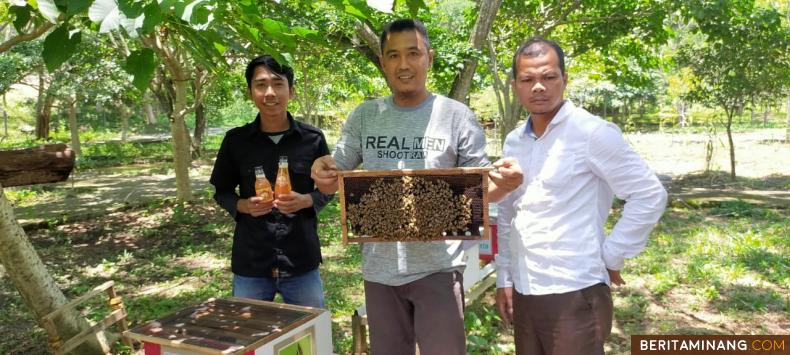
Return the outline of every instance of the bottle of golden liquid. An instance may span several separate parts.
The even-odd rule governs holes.
[[[288,160],[287,156],[280,156],[278,166],[278,171],[275,183],[274,192],[275,196],[279,196],[281,194],[287,194],[291,192],[291,188],[290,179],[288,168]]]
[[[262,166],[256,166],[254,169],[256,178],[255,183],[255,188],[256,196],[263,198],[263,202],[268,202],[273,201],[274,198],[272,188],[270,183],[266,177],[264,170]]]

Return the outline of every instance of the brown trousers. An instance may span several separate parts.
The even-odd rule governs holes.
[[[432,274],[421,279],[399,286],[390,286],[368,281],[364,282],[368,321],[370,332],[371,353],[375,355],[415,355],[415,341],[423,355],[466,355],[466,344],[463,315],[463,281],[461,272],[445,272]]]
[[[604,355],[603,345],[611,330],[613,313],[612,299],[609,287],[604,284],[597,284],[580,290],[561,294],[536,295],[522,295],[517,292],[513,293],[513,308],[516,350],[517,355]]]

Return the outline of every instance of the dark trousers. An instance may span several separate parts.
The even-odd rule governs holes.
[[[609,287],[604,284],[597,284],[580,290],[561,294],[535,295],[522,295],[517,292],[513,292],[513,305],[516,351],[517,355],[604,355],[603,345],[611,330],[613,311],[612,299]]]
[[[368,281],[364,281],[367,314],[370,333],[371,353],[375,355],[415,355],[415,341],[418,345],[422,355],[465,355],[466,350],[463,314],[463,281],[461,272],[446,272],[432,274],[421,279],[399,286],[390,286]]]

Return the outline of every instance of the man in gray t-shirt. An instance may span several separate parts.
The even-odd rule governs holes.
[[[392,96],[363,103],[354,110],[345,123],[333,155],[320,158],[313,164],[312,174],[318,188],[324,193],[337,191],[336,170],[352,170],[363,164],[365,169],[413,169],[490,166],[485,153],[485,136],[472,111],[459,102],[428,92],[426,85],[427,73],[433,59],[425,27],[416,20],[398,20],[385,27],[381,37],[381,66],[392,91]],[[440,242],[393,242],[367,243],[363,245],[363,272],[372,354],[415,354],[415,340],[423,354],[466,354],[463,318],[462,249],[460,241]],[[496,201],[521,184],[521,172],[514,159],[504,159],[493,164],[499,171],[490,173],[489,199]]]

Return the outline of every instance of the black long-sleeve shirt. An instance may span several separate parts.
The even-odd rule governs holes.
[[[317,214],[333,196],[323,194],[316,189],[310,175],[311,165],[316,158],[330,153],[322,130],[297,121],[288,113],[289,127],[277,144],[260,130],[260,114],[252,123],[232,129],[226,133],[217,156],[210,180],[216,190],[214,198],[236,221],[232,251],[231,268],[234,274],[251,277],[271,277],[274,267],[288,274],[297,275],[316,269],[322,260],[317,232]],[[254,166],[263,166],[267,177],[274,187],[280,156],[287,156],[292,190],[304,194],[310,194],[313,200],[313,207],[300,210],[290,216],[274,211],[263,216],[255,217],[237,211],[237,203],[239,199],[255,196],[254,184],[255,180]]]

